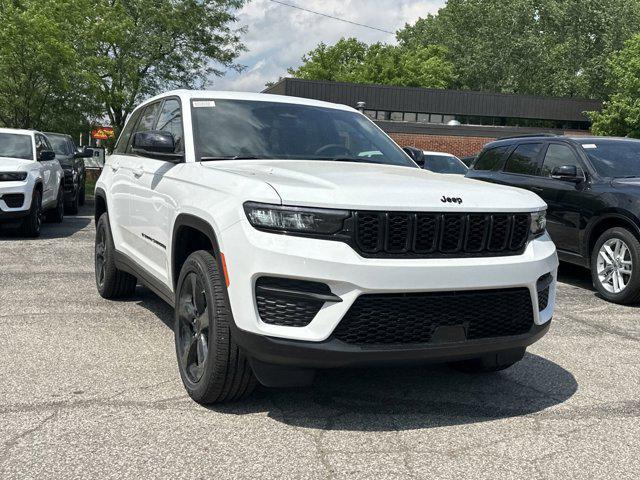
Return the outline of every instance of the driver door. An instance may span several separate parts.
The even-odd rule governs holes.
[[[43,207],[48,207],[57,200],[58,177],[55,173],[55,166],[57,160],[40,161],[40,156],[43,150],[52,150],[47,139],[42,134],[36,133],[35,136],[36,158],[38,162],[40,162],[43,178],[43,188],[42,203]]]

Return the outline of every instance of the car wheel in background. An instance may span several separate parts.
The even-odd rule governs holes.
[[[22,231],[25,236],[32,237],[38,237],[41,231],[42,217],[42,200],[40,191],[34,190],[32,197],[31,207],[28,216],[23,220],[22,227]]]
[[[72,215],[76,215],[78,214],[79,206],[79,202],[80,192],[79,190],[75,192],[74,199],[70,203],[68,209],[68,213]]]
[[[177,360],[182,381],[190,397],[198,403],[207,404],[237,400],[250,394],[256,383],[248,358],[242,353],[231,336],[230,325],[233,320],[226,296],[225,283],[212,253],[205,251],[196,251],[188,257],[181,270],[176,293],[175,320],[174,330]]]
[[[135,276],[116,268],[114,258],[115,250],[110,230],[108,214],[104,213],[99,219],[96,228],[96,232],[94,253],[95,275],[96,283],[99,294],[105,299],[121,298],[131,296],[135,291],[137,280]]]
[[[597,240],[591,255],[591,271],[593,284],[602,297],[611,302],[623,304],[635,303],[640,301],[640,242],[630,231],[621,227],[615,227],[604,232]]]
[[[80,187],[79,196],[79,200],[78,202],[80,206],[84,206],[85,202],[85,188],[84,181],[83,181]]]

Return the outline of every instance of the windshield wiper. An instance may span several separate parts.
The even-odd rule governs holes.
[[[200,158],[200,162],[207,161],[230,160],[256,160],[260,158],[255,156],[249,155],[236,155],[234,156],[204,156]]]

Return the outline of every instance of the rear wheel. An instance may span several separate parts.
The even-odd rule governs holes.
[[[48,219],[53,222],[58,223],[62,223],[64,218],[64,194],[62,185],[58,189],[58,194],[55,208],[48,213]]]
[[[238,400],[250,394],[257,384],[247,357],[243,354],[231,336],[230,324],[233,320],[226,296],[226,288],[213,254],[206,251],[196,251],[188,257],[181,270],[176,293],[175,324],[174,328],[177,360],[182,381],[190,397],[198,403],[208,404]]]
[[[594,286],[603,297],[609,301],[622,304],[628,304],[640,301],[640,242],[630,231],[621,227],[615,227],[604,232],[597,241],[592,252],[591,261],[591,267],[592,279]]]
[[[100,218],[96,227],[96,234],[94,255],[96,284],[100,295],[104,298],[109,299],[119,298],[131,296],[135,291],[137,280],[135,276],[116,268],[114,258],[115,250],[110,230],[108,214],[104,213]]]
[[[41,192],[38,190],[34,190],[29,215],[23,220],[22,231],[25,236],[32,237],[36,237],[40,236],[42,220],[42,201]]]

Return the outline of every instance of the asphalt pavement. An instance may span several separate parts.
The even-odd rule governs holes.
[[[259,389],[252,398],[241,403],[205,408],[189,400],[181,384],[173,351],[172,310],[145,288],[139,287],[135,297],[126,301],[105,301],[98,296],[94,282],[92,249],[94,233],[91,205],[85,206],[77,217],[66,217],[63,224],[44,224],[42,238],[28,241],[7,230],[0,231],[0,479],[90,478],[259,479],[393,478],[510,479],[587,478],[640,479],[640,309],[609,304],[596,296],[585,270],[561,266],[557,311],[549,334],[531,348],[523,361],[505,372],[483,376],[458,373],[442,366],[321,372],[312,388],[285,390]]]

